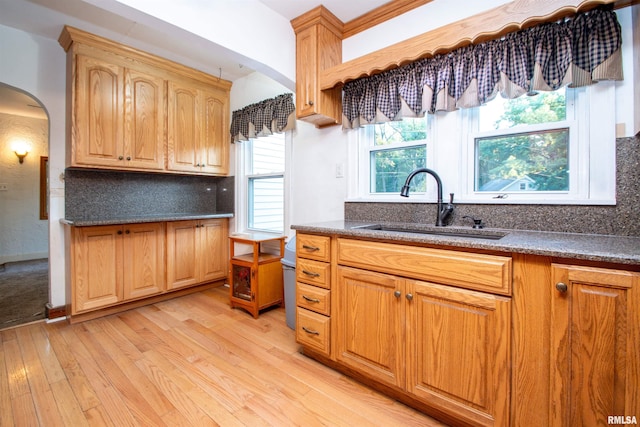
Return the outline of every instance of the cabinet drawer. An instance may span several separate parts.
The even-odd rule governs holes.
[[[304,234],[297,234],[296,239],[296,250],[297,256],[305,258],[328,262],[330,259],[330,237]]]
[[[338,264],[351,266],[424,280],[505,295],[511,295],[512,261],[510,257],[472,253],[459,251],[419,247],[387,243],[382,243],[348,239],[338,239]]]
[[[297,306],[301,307],[326,315],[330,315],[330,290],[324,289],[298,282],[297,285],[296,300]]]
[[[297,312],[296,325],[297,330],[296,332],[297,342],[310,348],[328,355],[330,343],[330,318],[308,310],[298,307],[296,311]]]
[[[314,261],[298,258],[296,266],[296,277],[297,281],[308,283],[328,289],[330,288],[330,264],[327,263]]]

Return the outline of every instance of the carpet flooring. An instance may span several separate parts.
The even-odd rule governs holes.
[[[7,328],[45,318],[45,306],[48,301],[49,286],[48,279],[48,259],[35,260],[9,263],[0,266],[0,329]]]

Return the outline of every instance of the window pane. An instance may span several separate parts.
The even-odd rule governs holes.
[[[273,177],[263,178],[255,177],[249,179],[249,222],[248,227],[251,229],[279,232],[283,232],[284,226],[284,181],[283,177]]]
[[[372,151],[370,160],[371,162],[371,177],[370,181],[371,185],[370,191],[373,193],[399,193],[407,177],[412,170],[422,167],[426,167],[426,145],[420,145],[420,146]],[[426,192],[425,179],[423,174],[415,177],[412,183],[412,191],[419,192]]]
[[[569,191],[569,128],[545,131],[479,138],[475,140],[476,169],[475,182],[475,191],[496,192]]]
[[[426,120],[425,118],[408,118],[400,121],[382,123],[374,126],[374,130],[375,134],[374,143],[375,146],[387,145],[400,142],[426,140],[427,135]]]
[[[507,129],[518,125],[527,124],[534,124],[558,122],[566,119],[566,102],[565,87],[552,92],[541,92],[533,96],[523,96],[513,99],[505,99],[498,95],[491,101],[485,105],[479,107],[479,128],[480,132],[498,129]]]
[[[283,172],[285,167],[284,164],[284,134],[280,133],[255,139],[251,141],[252,146],[251,167],[250,174],[262,174],[278,172]]]

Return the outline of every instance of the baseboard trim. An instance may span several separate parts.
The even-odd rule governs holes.
[[[47,319],[51,320],[63,317],[66,317],[66,306],[60,306],[54,307],[49,303],[48,302],[45,306],[45,315]]]

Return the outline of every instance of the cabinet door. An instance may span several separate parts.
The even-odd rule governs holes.
[[[640,369],[640,315],[638,311],[640,299],[638,274],[622,271],[553,264],[552,269],[553,282],[551,334],[551,362],[550,425],[566,426],[585,425],[608,425],[608,416],[617,415],[631,416],[640,414],[640,401],[638,395],[638,373]]]
[[[202,90],[202,104],[203,108],[201,145],[199,162],[201,172],[207,173],[224,175],[228,173],[229,165],[229,146],[230,142],[229,133],[229,112],[228,95],[224,91],[216,90]]]
[[[127,69],[125,74],[126,78],[125,107],[125,125],[124,154],[125,166],[140,169],[147,169],[160,170],[164,169],[165,157],[164,139],[165,115],[164,101],[165,97],[165,83],[164,79],[139,71]]]
[[[200,280],[204,282],[223,278],[227,276],[228,263],[227,226],[227,221],[220,219],[211,219],[213,220],[200,221],[198,229],[200,244],[199,254],[200,272]]]
[[[316,96],[317,78],[318,73],[317,64],[317,27],[313,26],[309,28],[301,31],[296,36],[296,99],[296,109],[298,118],[306,117],[315,113],[315,105],[318,101]]]
[[[339,361],[352,368],[365,373],[369,376],[389,385],[405,388],[404,342],[405,338],[405,300],[401,281],[393,276],[352,268],[338,267],[337,312],[331,317],[337,321],[336,356]]]
[[[199,121],[200,109],[197,90],[189,85],[168,81],[168,111],[167,124],[168,161],[167,166],[169,170],[192,172],[198,171],[198,152],[200,144],[200,125]]]
[[[175,289],[195,284],[199,282],[199,276],[200,272],[198,260],[200,246],[197,237],[198,226],[198,221],[178,221],[167,223],[167,289]]]
[[[509,394],[510,316],[510,298],[420,281],[407,280],[407,292],[413,297],[408,303],[408,335],[407,344],[408,390],[425,403],[453,414],[476,425],[508,425]]]
[[[108,306],[119,302],[123,300],[122,273],[123,269],[122,260],[122,226],[77,227],[73,229],[72,254],[73,252],[72,269],[72,314]]]
[[[74,139],[72,146],[72,165],[87,165],[121,167],[123,163],[123,126],[124,108],[123,104],[124,88],[124,71],[122,67],[94,58],[82,55],[77,55],[76,64],[76,81],[73,131]]]
[[[165,287],[165,269],[164,242],[165,238],[164,223],[149,223],[147,224],[132,224],[124,226],[123,250],[124,254],[124,279],[123,296],[125,300],[138,298],[161,293]]]

